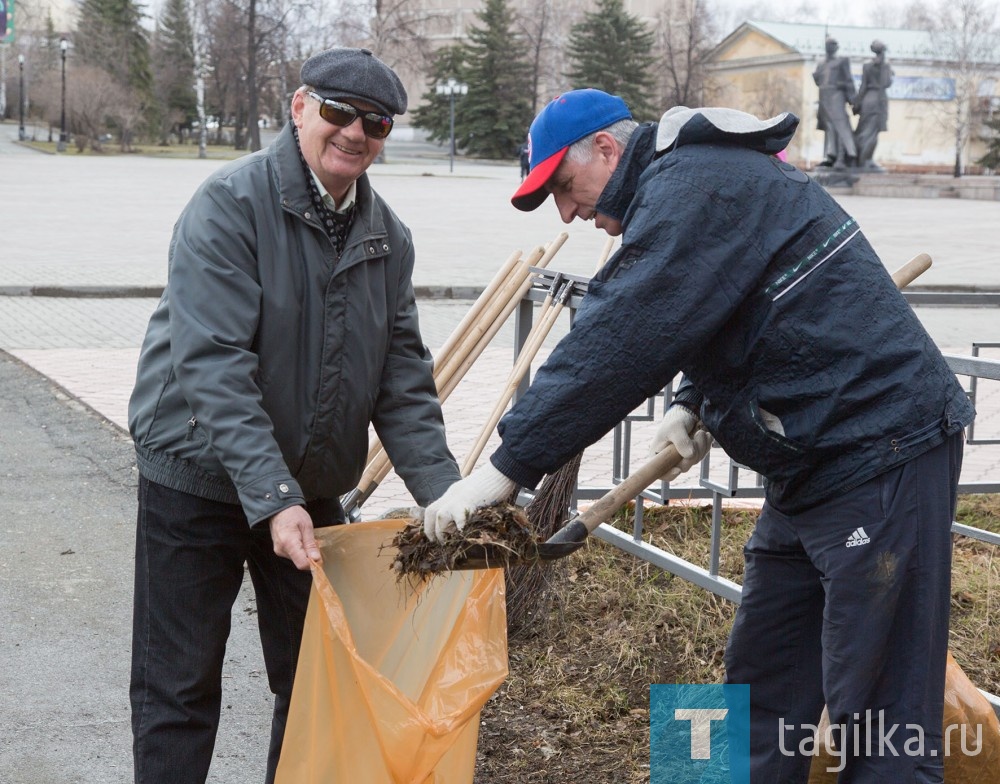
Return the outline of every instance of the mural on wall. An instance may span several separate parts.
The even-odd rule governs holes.
[[[888,98],[895,100],[944,101],[949,101],[955,98],[955,84],[954,79],[945,77],[923,77],[912,76],[908,77],[897,77],[887,91]]]

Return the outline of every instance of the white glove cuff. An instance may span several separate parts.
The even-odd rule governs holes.
[[[481,496],[491,498],[490,502],[499,501],[508,497],[515,490],[516,484],[496,468],[488,459],[487,462],[474,472],[477,483],[476,489],[481,492]],[[474,475],[470,475],[471,480]]]
[[[672,403],[668,408],[664,415],[664,419],[680,423],[684,426],[687,433],[691,434],[698,423],[700,421],[698,415],[685,405],[678,403]]]

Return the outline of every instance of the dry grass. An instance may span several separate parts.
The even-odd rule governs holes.
[[[549,575],[552,602],[547,615],[535,624],[533,634],[510,640],[510,677],[483,711],[476,784],[563,783],[584,780],[592,784],[636,784],[649,781],[648,754],[649,735],[648,690],[650,683],[719,683],[723,675],[722,655],[736,606],[592,538],[584,550],[562,562]],[[951,651],[972,681],[986,690],[1000,692],[1000,557],[996,547],[956,538]],[[672,506],[645,510],[647,536],[660,547],[706,567],[711,517],[710,507]],[[754,511],[726,510],[720,573],[742,583],[742,549],[757,516]],[[1000,499],[971,497],[961,500],[959,521],[1000,532]],[[632,518],[618,517],[618,526],[630,531]]]
[[[956,537],[953,565],[952,610],[950,633],[950,647],[957,662],[976,685],[995,694],[1000,693],[1000,554],[997,547],[965,537]],[[996,496],[967,496],[960,498],[956,518],[958,522],[1000,534],[1000,503]]]

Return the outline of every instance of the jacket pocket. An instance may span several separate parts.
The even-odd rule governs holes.
[[[740,401],[735,401],[727,411],[714,410],[710,401],[706,409],[704,423],[732,459],[772,480],[784,480],[798,473],[806,462],[810,447],[792,438],[770,429],[762,416],[756,393],[747,392]]]

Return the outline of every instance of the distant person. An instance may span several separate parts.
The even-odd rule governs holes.
[[[179,217],[170,246],[168,285],[149,323],[128,414],[139,466],[131,693],[135,781],[162,784],[203,784],[208,773],[220,717],[221,676],[233,605],[248,567],[256,598],[256,612],[269,686],[275,696],[266,781],[273,781],[280,753],[311,582],[309,564],[321,559],[313,528],[345,522],[339,496],[355,487],[365,463],[371,423],[408,489],[420,504],[431,503],[460,475],[448,448],[429,355],[419,332],[412,282],[414,251],[410,232],[373,188],[366,172],[408,101],[398,76],[368,50],[337,47],[306,59],[291,104],[291,120],[267,149],[228,164],[203,183]]]
[[[570,330],[539,369],[529,388],[499,423],[500,445],[486,462],[424,511],[424,533],[436,540],[465,524],[469,511],[539,482],[605,434],[682,371],[685,376],[652,441],[653,452],[673,444],[685,459],[664,478],[671,479],[703,458],[714,437],[734,460],[765,477],[766,500],[745,551],[744,589],[725,655],[727,682],[750,684],[750,780],[758,784],[807,781],[814,733],[825,702],[838,738],[876,737],[880,726],[895,727],[895,748],[921,746],[913,755],[867,752],[863,743],[846,748],[840,782],[941,783],[943,761],[942,728],[951,574],[951,531],[966,427],[975,413],[968,397],[857,224],[817,182],[775,156],[794,135],[799,120],[788,113],[763,121],[734,109],[673,107],[656,123],[636,124],[622,99],[597,90],[574,90],[551,101],[531,123],[532,171],[511,198],[516,209],[534,211],[551,196],[563,222],[589,221],[622,243],[590,283]]]
[[[873,156],[879,133],[887,131],[888,105],[889,101],[887,91],[892,84],[894,72],[886,60],[886,46],[882,41],[875,39],[870,47],[875,56],[872,61],[863,65],[861,83],[853,104],[853,110],[859,117],[858,124],[854,132],[855,142],[858,154],[858,167],[881,172],[881,167],[874,163]]]
[[[520,173],[522,182],[529,173],[530,161],[530,147],[528,141],[526,141],[520,145],[518,149],[520,165]]]
[[[827,37],[825,43],[826,59],[818,65],[813,75],[814,80],[819,89],[819,100],[817,128],[825,132],[824,145],[824,161],[819,165],[838,169],[855,166],[858,154],[846,106],[854,104],[855,89],[850,67],[850,58],[835,56],[840,46],[833,37]]]

